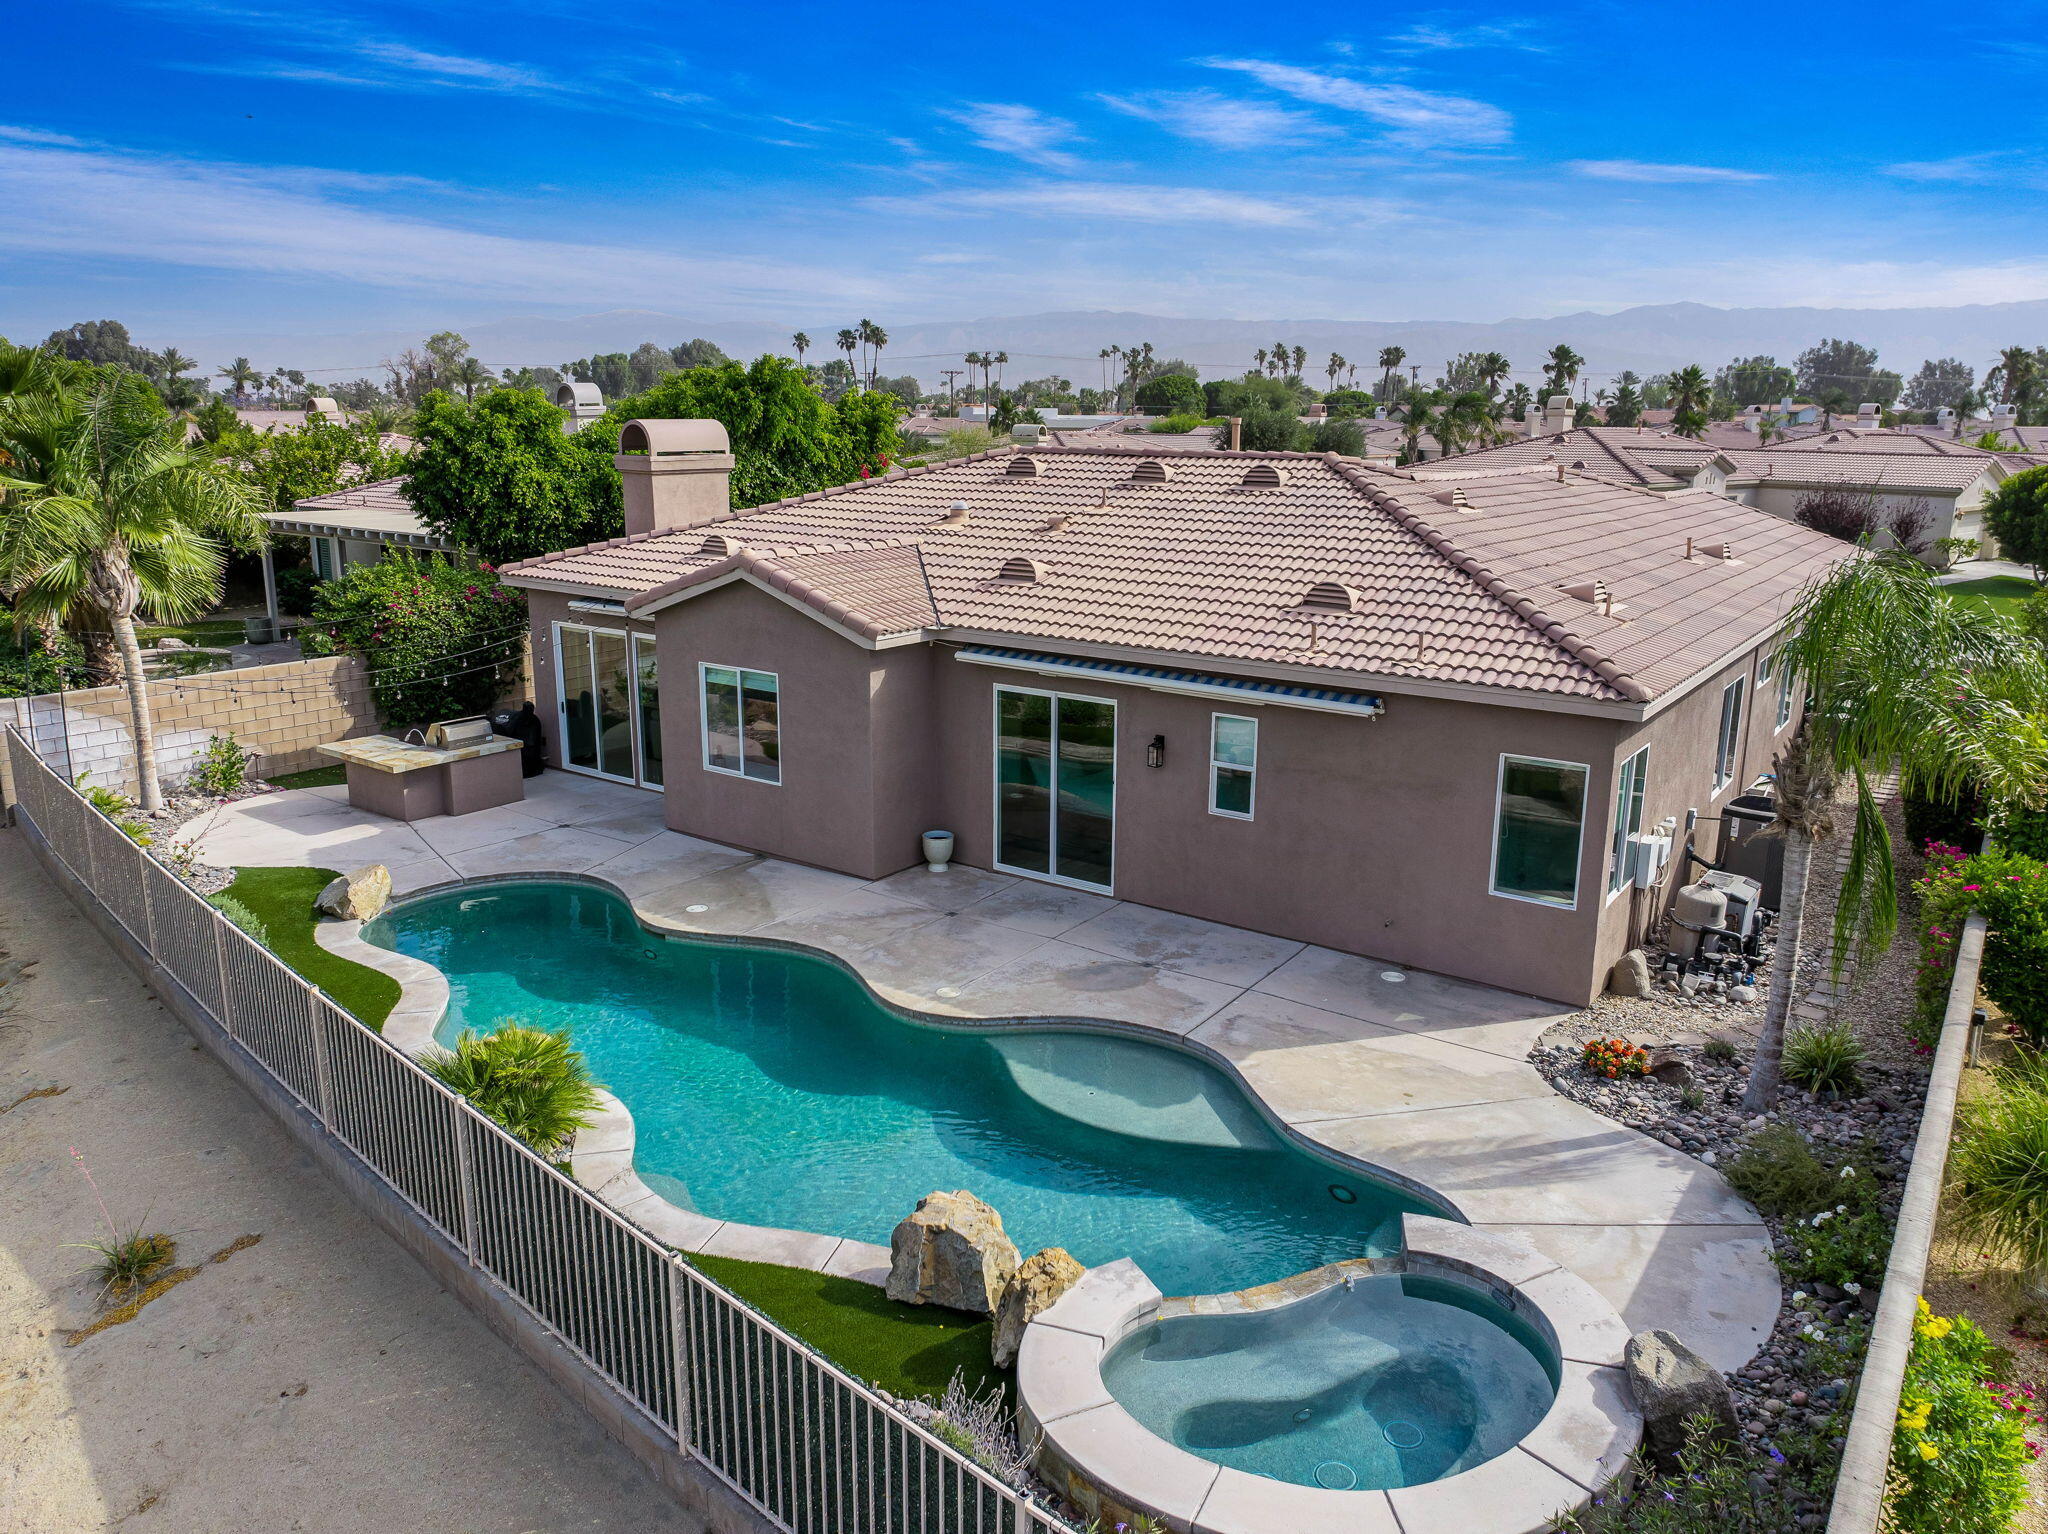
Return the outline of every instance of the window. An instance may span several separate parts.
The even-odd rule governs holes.
[[[1743,704],[1746,678],[1738,676],[1725,687],[1722,700],[1713,788],[1716,795],[1729,785],[1736,773],[1739,759]]]
[[[1791,718],[1794,700],[1794,678],[1790,667],[1780,668],[1777,680],[1777,686],[1774,730],[1783,730]]]
[[[779,680],[775,673],[700,664],[704,742],[704,765],[707,770],[780,784],[779,711]]]
[[[1588,767],[1584,765],[1508,755],[1500,758],[1491,889],[1497,895],[1567,908],[1575,907]]]
[[[1649,747],[1644,747],[1625,761],[1617,777],[1613,825],[1611,834],[1609,894],[1617,893],[1629,882],[1628,851],[1630,838],[1641,832]]]
[[[1250,820],[1253,816],[1258,721],[1245,717],[1216,714],[1212,716],[1210,763],[1210,811],[1215,814]]]

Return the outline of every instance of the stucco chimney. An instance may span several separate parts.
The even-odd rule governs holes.
[[[600,390],[595,383],[568,379],[557,386],[554,403],[564,412],[564,432],[572,435],[604,414],[605,408]]]
[[[622,479],[625,531],[628,536],[700,526],[730,513],[730,477],[735,464],[725,428],[716,420],[631,420],[622,427],[616,464]]]

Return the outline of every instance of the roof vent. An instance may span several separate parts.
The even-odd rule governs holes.
[[[932,526],[953,527],[966,525],[969,519],[969,510],[966,501],[956,501],[950,505],[945,515],[934,522]]]
[[[1300,602],[1300,607],[1324,611],[1355,612],[1359,610],[1362,594],[1357,587],[1337,581],[1323,581],[1314,584]]]
[[[1258,463],[1250,467],[1243,476],[1241,483],[1245,488],[1258,489],[1278,489],[1287,483],[1288,475],[1285,471],[1270,463]]]
[[[699,550],[700,554],[716,558],[729,557],[739,552],[742,546],[738,540],[722,534],[713,534],[706,537]]]
[[[1718,545],[1718,557],[1725,562],[1735,562],[1735,553],[1731,542],[1723,541]]]
[[[1070,526],[1071,518],[1067,512],[1055,512],[1041,527],[1038,531],[1050,533],[1063,532]]]
[[[1584,471],[1587,467],[1586,462],[1582,459],[1572,461],[1570,468],[1576,471]]]
[[[1164,483],[1172,478],[1172,471],[1169,466],[1158,460],[1147,460],[1139,462],[1132,470],[1130,476],[1131,481],[1137,483]]]
[[[1009,460],[1003,472],[1006,477],[1038,477],[1042,472],[1042,465],[1035,459],[1022,453]]]
[[[1037,560],[1023,556],[1014,556],[1005,560],[995,579],[999,581],[1018,583],[1035,583],[1043,580],[1047,573],[1046,568]]]
[[[1469,512],[1472,508],[1466,492],[1463,485],[1453,487],[1451,494],[1451,504],[1456,510]]]
[[[1598,604],[1611,600],[1608,587],[1604,579],[1595,578],[1559,588],[1564,594],[1584,601]]]

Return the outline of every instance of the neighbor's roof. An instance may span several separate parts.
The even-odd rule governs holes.
[[[405,492],[406,478],[399,476],[297,501],[291,511],[265,514],[274,531],[303,536],[335,536],[451,551],[457,547],[419,521]]]
[[[1692,462],[1712,455],[1715,449],[1645,427],[1594,426],[1510,441],[1495,446],[1476,449],[1432,462],[1430,469],[1440,471],[1466,467],[1539,468],[1559,465],[1614,482],[1658,489],[1680,489],[1685,482],[1648,461],[1639,450],[1655,444],[1677,444],[1689,450]]]
[[[1170,456],[1114,449],[1003,449],[743,511],[701,527],[620,539],[505,567],[513,585],[617,597],[640,614],[736,579],[768,586],[863,639],[988,636],[1133,648],[1221,665],[1234,661],[1317,669],[1340,681],[1371,677],[1474,685],[1611,703],[1644,703],[1780,625],[1797,590],[1847,551],[1839,541],[1715,496],[1654,496],[1587,477],[1508,474],[1432,483],[1329,455],[1213,452]],[[1564,589],[1598,578],[1622,606],[1615,615]],[[1688,537],[1702,550],[1731,542],[1736,558],[1684,558]],[[1245,485],[1250,470],[1286,476],[1276,488]],[[1149,461],[1169,475],[1147,483],[1132,472]],[[944,521],[954,502],[968,507],[965,522]],[[1019,459],[1036,472],[1006,472]]]

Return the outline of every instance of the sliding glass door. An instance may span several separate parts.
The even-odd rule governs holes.
[[[557,626],[559,711],[562,761],[569,768],[626,782],[658,787],[662,783],[657,680],[653,639],[563,623]]]
[[[996,688],[996,865],[1007,870],[1100,889],[1111,888],[1113,865],[1115,749],[1115,705],[1107,701],[1022,689]]]

